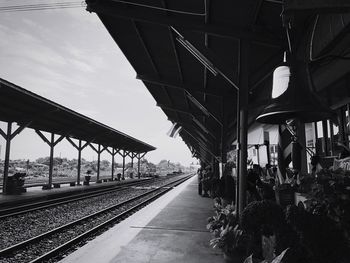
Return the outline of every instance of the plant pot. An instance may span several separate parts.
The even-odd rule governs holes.
[[[88,182],[91,180],[91,176],[90,175],[86,175],[85,177],[85,181]]]
[[[295,204],[295,190],[289,185],[280,185],[282,186],[281,189],[276,189],[275,195],[276,193],[276,199],[277,203],[283,207],[287,207],[286,206]]]

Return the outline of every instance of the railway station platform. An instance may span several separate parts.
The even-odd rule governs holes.
[[[87,186],[83,185],[69,186],[69,184],[63,185],[59,188],[53,188],[49,190],[42,190],[42,186],[35,187],[31,187],[30,190],[24,193],[13,195],[5,195],[0,192],[0,208],[5,208],[36,202],[62,197],[66,197],[88,192],[120,185],[134,181],[144,180],[148,178],[142,178],[140,179],[128,179],[121,181],[115,181],[99,183],[92,182]]]
[[[207,218],[213,215],[213,200],[209,198],[204,198],[198,195],[197,184],[197,177],[195,176],[176,187],[158,199],[86,244],[60,261],[60,263],[75,263],[79,262],[90,263],[142,263],[146,262],[151,263],[178,263],[182,262],[191,263],[217,263],[224,262],[221,252],[213,249],[209,246],[209,242],[211,235],[206,228]]]

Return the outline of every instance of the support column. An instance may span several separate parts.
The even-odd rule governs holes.
[[[330,119],[328,122],[330,127],[330,155],[333,156],[334,156],[334,130],[333,123]]]
[[[123,150],[123,155],[122,156],[123,160],[122,167],[122,180],[125,180],[125,162],[126,152],[127,151]]]
[[[350,104],[347,104],[347,114],[348,114],[346,118],[345,116],[346,122],[346,126],[349,122],[350,125]],[[346,135],[346,144],[349,148],[350,146],[350,137],[348,133]]]
[[[140,161],[146,154],[146,152],[141,155],[139,152],[138,157],[138,179],[140,179]]]
[[[53,167],[54,165],[53,161],[54,155],[54,139],[55,141],[54,135],[55,137],[54,133],[51,133],[51,138],[49,146],[50,146],[50,152],[49,169],[49,175],[48,188],[51,188],[52,186]]]
[[[239,171],[238,175],[239,179],[239,186],[238,215],[241,216],[242,212],[246,205],[246,192],[247,170],[247,145],[248,123],[248,105],[249,83],[249,69],[248,64],[250,47],[250,43],[246,41],[241,41],[240,46],[240,68],[239,81],[240,85],[239,94],[238,99],[239,97],[239,147]]]
[[[65,135],[61,135],[55,142],[55,134],[53,133],[51,133],[51,137],[49,141],[45,136],[44,136],[40,130],[35,130],[35,131],[43,141],[49,145],[50,149],[50,154],[49,173],[49,178],[48,185],[44,186],[43,189],[51,189],[52,187],[53,168],[54,147],[64,138],[65,138]]]
[[[119,154],[119,150],[117,150],[114,148],[113,147],[111,152],[107,147],[106,150],[110,153],[112,157],[111,176],[112,182],[114,178],[114,176],[115,168],[114,170],[115,162],[115,156],[118,152]]]
[[[319,150],[317,146],[318,133],[317,126],[317,122],[315,122],[313,123],[314,129],[315,143],[314,142],[315,150],[315,155],[319,155]]]
[[[97,177],[96,182],[99,181],[100,173],[100,156],[103,151],[106,150],[107,147],[105,145],[101,150],[101,144],[98,144],[98,148],[97,149],[90,143],[89,142],[90,147],[98,154],[97,167]]]
[[[81,160],[82,142],[83,141],[79,140],[78,151],[78,157],[77,172],[77,185],[80,185],[81,171]]]
[[[131,152],[131,156],[129,155],[131,158],[131,163],[132,175],[134,178],[133,169],[133,161],[135,156],[133,152]]]
[[[346,128],[345,120],[346,120],[345,116],[345,112],[344,107],[342,107],[337,111],[339,126],[339,130],[338,134],[339,134],[338,138],[338,142],[343,143],[346,145],[346,135],[345,137],[346,132],[344,131],[346,131],[345,126]]]
[[[80,185],[81,177],[81,153],[84,148],[88,145],[89,145],[89,142],[86,142],[83,146],[82,144],[82,140],[79,139],[79,142],[77,146],[72,139],[68,137],[65,138],[70,142],[72,146],[78,150],[78,156],[77,173],[77,185]]]
[[[270,148],[270,144],[268,140],[266,143],[265,141],[266,150],[267,158],[267,162],[270,166],[271,164],[271,157]]]
[[[24,125],[20,125],[12,134],[12,123],[14,122],[8,122],[7,130],[6,134],[0,127],[0,134],[6,141],[5,155],[4,164],[3,184],[3,193],[7,195],[8,175],[10,158],[11,140],[17,135],[32,122],[30,121]]]
[[[112,160],[111,175],[112,182],[114,178],[114,171],[115,157],[115,153],[116,155],[115,150],[113,147],[112,152]]]
[[[101,146],[102,145],[98,144],[98,153],[97,168],[97,179],[95,180],[99,181],[100,173],[100,158],[101,150]]]
[[[239,103],[239,92],[238,90],[237,103],[237,110],[236,119],[237,117],[236,126],[236,194],[235,209],[238,217],[238,208],[240,196],[239,189],[239,172],[240,168],[239,163],[240,165],[239,159],[239,155],[240,143],[239,145],[240,138],[239,133],[240,135],[239,128],[240,122]]]
[[[297,129],[297,133],[298,141],[301,146],[301,168],[300,173],[302,174],[306,174],[308,173],[307,160],[306,141],[305,128],[305,124],[303,123],[299,123]]]
[[[257,163],[260,167],[260,152],[259,154],[260,145],[255,145],[256,152],[257,156]]]
[[[140,159],[140,154],[137,155],[138,162],[137,177],[139,180],[140,178],[140,161],[141,157]]]
[[[323,136],[323,149],[322,149],[326,157],[327,155],[328,157],[328,149],[329,151],[328,144],[328,129],[327,120],[323,120],[322,122]]]
[[[228,132],[227,123],[227,105],[231,105],[232,102],[230,101],[225,97],[223,97],[222,100],[222,110],[221,108],[222,114],[221,119],[221,123],[219,123],[221,130],[221,139],[220,146],[221,164],[219,161],[219,169],[218,173],[220,179],[223,175],[226,163],[227,163],[227,136]],[[227,183],[225,180],[225,185],[227,185]],[[220,175],[220,171],[221,169],[221,173]],[[234,191],[234,189],[231,190]]]
[[[6,194],[7,194],[8,175],[9,166],[10,156],[11,137],[12,127],[12,122],[8,122],[6,137],[5,135],[4,137],[6,141],[5,157],[4,164],[4,169],[3,186],[3,193]]]

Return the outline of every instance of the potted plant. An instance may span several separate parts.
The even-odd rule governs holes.
[[[245,247],[246,238],[245,234],[239,227],[234,207],[233,205],[228,205],[223,207],[220,202],[217,198],[214,207],[215,215],[209,218],[207,227],[213,235],[213,237],[210,241],[210,245],[214,248],[218,248],[222,250],[224,254],[225,262],[241,262],[244,258],[246,254],[245,251]]]
[[[295,202],[295,193],[299,180],[299,173],[296,169],[287,168],[286,170],[285,179],[281,176],[277,176],[276,180],[277,179],[275,188],[275,192],[276,202],[283,207],[294,204]]]
[[[264,200],[262,201],[255,201],[251,203],[244,209],[240,218],[240,226],[247,234],[249,238],[247,250],[248,254],[252,254],[255,259],[260,260],[264,259],[266,260],[270,260],[289,247],[294,247],[298,241],[295,233],[291,227],[287,224],[284,212],[281,206],[272,201]]]
[[[333,263],[349,262],[349,245],[344,235],[344,233],[337,223],[327,216],[315,210],[311,212],[306,210],[303,206],[299,205],[298,207],[294,206],[287,207],[286,216],[287,222],[293,229],[297,235],[299,249],[302,253],[304,261],[301,262]]]
[[[89,185],[89,183],[91,179],[91,175],[92,171],[90,170],[91,169],[87,170],[86,174],[88,175],[85,175],[83,184],[85,185]]]

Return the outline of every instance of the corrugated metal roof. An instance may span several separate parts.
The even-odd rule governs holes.
[[[77,139],[81,139],[90,142],[134,152],[147,152],[157,149],[154,147],[101,123],[38,95],[20,87],[3,79],[0,79],[0,120],[7,122],[16,122],[20,125],[28,125],[27,127],[66,136]]]

